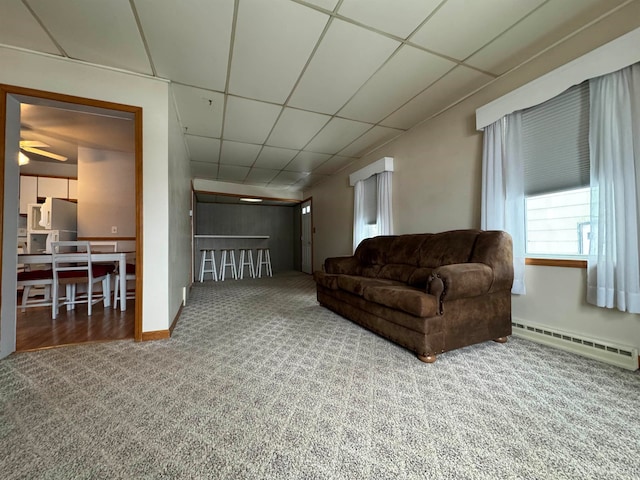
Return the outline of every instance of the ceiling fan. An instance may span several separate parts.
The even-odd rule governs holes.
[[[54,159],[60,161],[66,161],[68,157],[44,150],[41,148],[47,148],[51,146],[41,141],[29,140],[20,140],[20,149],[26,152],[32,153]]]

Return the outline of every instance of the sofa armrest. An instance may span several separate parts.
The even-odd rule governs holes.
[[[346,257],[336,257],[326,258],[324,263],[325,273],[334,274],[361,275],[362,269],[359,261],[353,256]]]
[[[429,278],[427,284],[427,292],[440,298],[440,309],[442,314],[442,306],[445,299],[452,300],[468,297],[472,297],[484,294],[489,293],[494,279],[494,274],[492,268],[482,263],[463,263],[447,265],[434,269]]]

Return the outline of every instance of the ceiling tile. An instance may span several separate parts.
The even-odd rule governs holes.
[[[313,171],[314,174],[330,175],[335,173],[341,169],[345,167],[351,163],[356,160],[354,158],[335,155],[328,160]]]
[[[295,183],[306,176],[308,174],[297,172],[281,171],[270,183],[270,185],[291,185]]]
[[[521,0],[513,2],[506,2],[502,0],[485,0],[481,1],[455,0],[448,0],[410,39],[410,41],[436,52],[461,60],[469,56],[544,2],[546,0]]]
[[[321,165],[331,157],[331,155],[311,152],[302,151],[285,167],[287,171],[304,172],[310,172]]]
[[[377,72],[339,112],[339,116],[375,123],[390,114],[457,65],[450,61],[416,48],[405,45]]]
[[[383,63],[400,44],[384,36],[346,22],[334,19],[314,56],[308,66],[290,100],[289,105],[323,113],[333,114],[340,109],[357,90]]]
[[[278,148],[276,147],[264,146],[255,163],[256,167],[275,169],[279,170],[285,167],[298,152],[298,150]]]
[[[440,80],[381,122],[385,126],[407,129],[436,113],[460,99],[464,96],[492,80],[493,78],[476,70],[463,66],[458,66]]]
[[[241,182],[245,179],[250,169],[249,167],[232,165],[223,165],[221,164],[219,168],[218,175],[218,180],[222,181]]]
[[[403,133],[403,130],[401,130],[380,126],[375,126],[360,137],[344,149],[340,151],[341,155],[352,157],[359,157],[367,153],[372,150],[377,146],[382,144],[386,141]]]
[[[299,149],[303,148],[322,128],[331,118],[330,116],[316,113],[289,108],[285,108],[270,136],[267,140],[267,144],[280,147]]]
[[[228,96],[224,128],[224,133],[225,139],[251,143],[262,144],[271,130],[282,109],[280,106],[246,99],[232,96]]]
[[[213,162],[217,163],[219,160],[220,140],[206,137],[202,137],[190,135],[185,135],[186,138],[191,160],[201,162]]]
[[[312,4],[325,9],[328,10],[333,11],[339,0],[306,0],[306,3]]]
[[[171,88],[174,93],[182,127],[187,127],[186,132],[190,134],[213,137],[220,137],[221,133],[224,96],[220,93],[184,86],[177,84],[172,84]]]
[[[130,5],[127,0],[114,0],[107,2],[85,2],[81,1],[69,2],[53,2],[49,0],[30,0],[29,4],[55,39],[70,57],[89,62],[149,74],[153,73]]]
[[[315,10],[287,0],[243,0],[240,4],[234,42],[229,91],[233,94],[273,102],[284,103],[293,88],[328,20],[329,16]]]
[[[229,165],[252,166],[261,148],[259,145],[235,142],[224,140],[222,146],[220,162],[222,164]]]
[[[224,91],[225,87],[234,5],[234,0],[218,0],[214,2],[205,0],[194,0],[179,3],[179,8],[174,0],[134,0],[157,74],[161,77],[200,87]]]
[[[253,167],[249,172],[245,180],[246,183],[269,183],[279,172],[279,170],[261,168],[257,168]]]
[[[340,118],[333,118],[318,134],[308,145],[305,149],[310,151],[334,154],[338,152],[352,142],[366,131],[373,125]]]
[[[309,187],[329,178],[329,175],[311,174],[307,176],[302,178],[292,185],[295,188],[299,189]]]
[[[2,5],[2,15],[0,15],[0,44],[6,44],[41,52],[49,53],[57,55],[61,55],[61,53],[34,17],[20,0],[3,0]]]
[[[442,0],[406,0],[390,2],[389,0],[344,0],[337,13],[379,30],[404,38],[413,32],[434,10],[440,4]]]
[[[192,161],[190,163],[191,176],[195,178],[199,178],[216,179],[218,172],[218,163],[213,163]]]
[[[580,26],[601,16],[617,4],[622,3],[623,0],[604,2],[597,0],[565,0],[558,2],[547,2],[505,33],[469,58],[466,63],[494,74],[500,75],[530,58],[542,50],[550,46],[576,30]]]

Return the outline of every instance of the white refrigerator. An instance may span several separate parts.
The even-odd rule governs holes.
[[[77,240],[77,204],[66,200],[54,198],[47,198],[43,204],[29,204],[27,214],[27,252],[32,254],[41,253],[51,253],[51,242],[60,241]]]

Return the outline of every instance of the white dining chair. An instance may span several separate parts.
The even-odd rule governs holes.
[[[135,288],[131,289],[127,288],[126,291],[126,295],[124,299],[120,299],[120,289],[119,285],[121,272],[117,271],[115,276],[114,295],[113,308],[117,309],[119,300],[126,302],[126,300],[135,299]],[[136,280],[136,265],[128,263],[126,265],[125,280],[128,282]]]
[[[92,315],[92,305],[102,300],[107,308],[110,304],[110,275],[114,270],[114,266],[109,264],[93,264],[91,258],[91,244],[87,241],[62,241],[51,243],[52,251],[52,266],[53,274],[52,297],[52,318],[56,319],[61,305],[66,305],[68,310],[74,310],[76,303],[88,303],[88,315]],[[59,285],[66,285],[66,295],[64,303],[60,304],[59,291]],[[76,287],[82,284],[86,285],[86,293],[79,294]],[[94,286],[98,283],[102,283],[102,292],[94,292]]]
[[[51,305],[51,287],[53,283],[53,273],[51,269],[39,269],[33,270],[25,269],[17,273],[17,287],[23,287],[21,305],[22,313],[29,307],[34,307],[47,306]],[[34,287],[43,287],[43,296],[31,297],[31,289]]]

